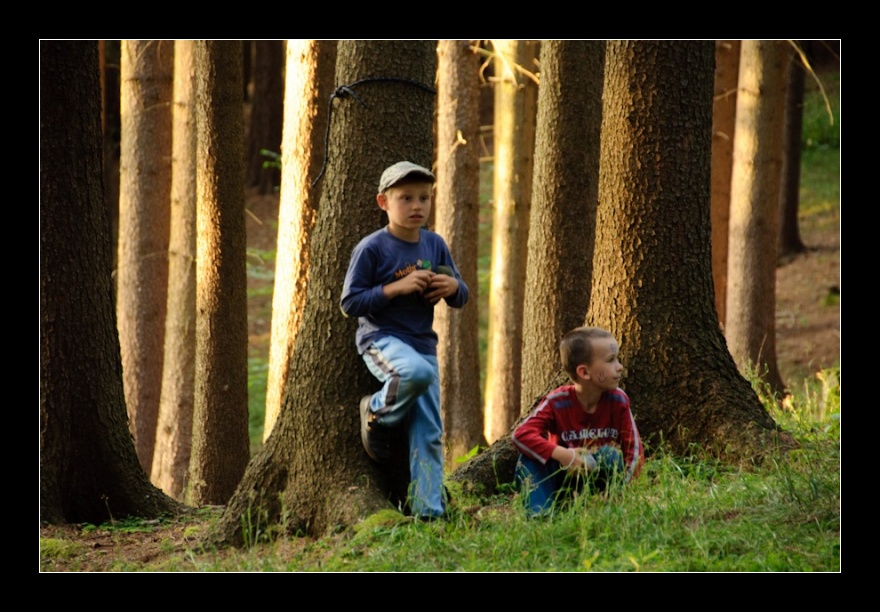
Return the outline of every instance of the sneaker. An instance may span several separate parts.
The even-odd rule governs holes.
[[[390,438],[388,430],[376,422],[376,415],[370,410],[371,395],[366,395],[360,401],[360,410],[361,436],[362,444],[369,457],[378,463],[384,463],[388,461],[390,457]]]

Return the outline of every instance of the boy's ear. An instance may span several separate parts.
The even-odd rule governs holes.
[[[379,193],[376,197],[379,208],[383,210],[387,210],[387,197],[385,193]]]
[[[585,364],[581,364],[576,367],[576,372],[580,377],[585,379],[589,379],[590,377],[589,367]]]

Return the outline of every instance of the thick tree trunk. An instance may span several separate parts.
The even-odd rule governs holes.
[[[716,311],[722,330],[726,320],[726,305],[728,241],[730,210],[730,197],[736,110],[736,97],[741,41],[729,40],[715,41],[715,62],[712,128],[711,176],[711,215],[712,269]]]
[[[732,177],[728,272],[726,337],[729,349],[741,371],[753,368],[775,392],[781,393],[785,390],[776,359],[776,251],[778,235],[778,215],[782,159],[785,100],[785,71],[788,58],[786,41],[742,41]]]
[[[240,41],[197,41],[196,46],[197,101],[197,228],[196,363],[192,453],[190,475],[186,498],[193,505],[226,503],[236,488],[249,459],[247,364],[247,336],[246,253],[243,151],[243,115],[240,93],[242,73],[242,54]]]
[[[317,212],[321,183],[312,186],[313,179],[319,174],[324,158],[324,138],[328,121],[327,101],[333,91],[336,59],[336,41],[305,40],[287,42],[287,54],[284,132],[282,146],[282,181],[279,212],[269,360],[263,440],[268,439],[280,411],[284,392],[291,370],[290,356],[302,321],[309,275],[310,242]]]
[[[128,427],[110,269],[112,255],[109,221],[103,193],[100,118],[101,111],[97,43],[84,41],[41,41],[40,48],[40,520],[44,523],[100,523],[129,516],[153,517],[184,508],[152,486],[141,468]]]
[[[181,499],[189,469],[191,449],[195,367],[196,291],[196,153],[194,41],[176,41],[175,46],[172,180],[171,193],[171,223],[168,265],[168,290],[163,369],[163,376],[151,480],[171,496]]]
[[[131,41],[122,42],[121,59],[121,150],[117,293],[117,308],[126,400],[136,447],[142,467],[149,475],[152,465],[162,380],[168,271],[167,256],[170,228],[171,154],[172,149],[173,41]]]
[[[627,373],[623,386],[632,399],[633,413],[648,444],[658,445],[661,439],[672,453],[689,453],[693,443],[727,460],[747,462],[774,447],[776,427],[747,381],[738,373],[717,323],[712,286],[709,206],[714,45],[710,42],[609,42],[606,65],[600,189],[593,285],[588,322],[611,330],[617,336]]]
[[[565,332],[583,324],[587,310],[590,290],[598,183],[600,134],[604,61],[604,41],[545,41],[541,50],[541,82],[539,90],[534,174],[529,235],[522,347],[522,399],[529,402],[546,387],[548,377],[560,370],[558,343]]]
[[[510,40],[495,40],[495,94],[493,148],[494,163],[492,248],[489,305],[487,372],[484,394],[485,434],[488,441],[492,442],[505,434],[521,412],[520,398],[523,307],[527,257],[530,207],[537,99],[537,84],[520,70],[531,71],[537,54],[538,44],[534,41]]]
[[[377,181],[384,167],[404,159],[430,167],[433,150],[432,127],[435,105],[436,41],[339,41],[336,82],[355,93],[340,91],[333,106],[326,171],[322,176],[322,193],[310,249],[310,277],[301,329],[295,341],[291,361],[296,367],[286,388],[282,411],[272,433],[250,464],[241,483],[208,540],[215,542],[242,543],[242,519],[252,517],[252,525],[260,527],[282,523],[286,529],[321,535],[338,526],[349,525],[376,509],[395,507],[405,494],[409,477],[404,447],[397,448],[391,470],[380,468],[369,459],[360,442],[358,407],[359,397],[377,389],[377,383],[357,353],[353,340],[357,321],[346,319],[338,306],[349,256],[360,238],[386,224],[385,216],[376,204]]]
[[[438,77],[437,146],[435,231],[445,238],[464,281],[470,289],[469,301],[476,305],[478,289],[479,170],[479,102],[480,98],[479,59],[472,49],[472,42],[464,40],[444,40],[439,43]],[[467,453],[476,446],[485,446],[482,406],[480,402],[480,367],[478,333],[478,311],[476,307],[451,309],[442,301],[435,307],[435,328],[439,336],[438,357],[441,375],[441,399],[447,450],[447,461],[451,462]]]

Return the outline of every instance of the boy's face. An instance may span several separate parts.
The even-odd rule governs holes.
[[[433,191],[433,185],[429,182],[414,182],[401,185],[396,185],[377,195],[378,206],[387,213],[389,221],[389,228],[392,234],[402,238],[412,238],[418,236],[418,230],[426,223],[431,210]]]
[[[428,220],[428,216],[431,212],[431,205],[433,201],[434,187],[431,183],[409,183],[402,185],[396,185],[375,196],[380,208],[388,214],[388,223],[393,234],[399,231],[406,233],[417,232]]]
[[[594,385],[604,390],[613,390],[618,387],[623,374],[624,369],[618,358],[619,354],[619,348],[615,338],[601,338],[592,340],[593,358],[591,363],[579,366],[578,370],[580,374]]]

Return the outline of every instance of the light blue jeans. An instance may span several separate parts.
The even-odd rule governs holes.
[[[384,386],[371,397],[371,410],[378,415],[378,425],[389,427],[407,426],[409,446],[410,488],[409,496],[412,513],[420,517],[442,517],[445,512],[444,472],[442,438],[443,429],[440,408],[439,368],[436,356],[420,353],[404,342],[394,337],[387,336],[375,340],[363,355],[363,359],[371,372]]]

